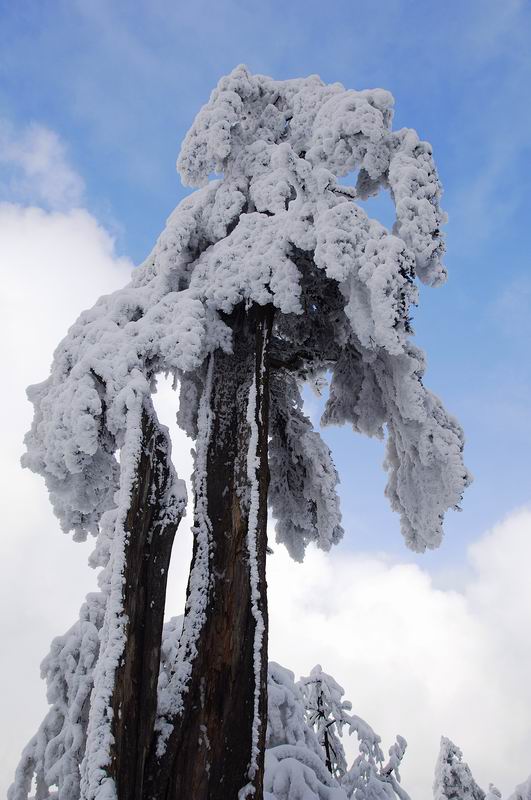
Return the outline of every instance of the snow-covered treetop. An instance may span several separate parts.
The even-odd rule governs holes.
[[[221,80],[184,140],[177,165],[185,184],[200,187],[175,209],[151,254],[124,289],[103,298],[82,314],[56,350],[49,380],[28,390],[36,411],[23,463],[46,478],[54,508],[65,530],[73,529],[78,539],[97,530],[101,515],[113,505],[120,467],[115,455],[133,418],[148,399],[157,373],[172,372],[181,383],[180,421],[193,436],[198,432],[196,415],[207,359],[217,348],[231,349],[230,313],[240,304],[271,304],[276,310],[271,357],[277,385],[272,387],[272,453],[281,475],[272,491],[273,511],[278,520],[277,535],[299,559],[309,540],[327,549],[342,536],[336,492],[337,476],[327,449],[301,410],[300,381],[332,375],[323,423],[350,423],[356,431],[381,437],[387,429],[388,498],[401,517],[403,534],[409,547],[419,551],[440,544],[444,511],[458,504],[469,477],[462,461],[463,436],[460,427],[422,383],[424,355],[410,343],[410,305],[417,302],[416,276],[427,285],[440,285],[445,279],[441,226],[446,218],[439,205],[441,191],[430,147],[411,129],[391,131],[393,97],[383,89],[352,91],[338,84],[326,85],[316,76],[283,82],[252,74],[242,65]],[[392,232],[368,217],[358,201],[388,189],[397,213]],[[357,172],[356,186],[348,187],[338,179]]]
[[[441,740],[439,755],[435,771],[434,790],[434,800],[485,800],[485,793],[475,782],[468,764],[462,760],[462,752],[451,740],[443,736]]]
[[[531,776],[529,776],[527,780],[523,783],[518,785],[514,791],[509,798],[509,800],[531,800]]]

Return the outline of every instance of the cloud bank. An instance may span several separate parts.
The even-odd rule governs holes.
[[[528,576],[531,553],[531,509],[521,509],[494,527],[469,549],[466,578],[461,573],[455,581],[459,591],[449,585],[439,589],[431,575],[413,563],[392,563],[384,555],[351,553],[341,544],[332,555],[311,551],[302,567],[290,561],[279,547],[270,559],[269,572],[271,634],[270,657],[286,664],[298,674],[306,674],[317,661],[343,685],[356,713],[368,719],[389,747],[398,732],[410,743],[402,771],[405,788],[416,798],[429,798],[441,733],[457,741],[481,786],[496,783],[505,795],[531,771],[531,684],[528,677],[531,660],[531,583]]]

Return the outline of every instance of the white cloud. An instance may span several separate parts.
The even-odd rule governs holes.
[[[389,747],[397,732],[405,736],[410,746],[402,768],[404,785],[414,798],[429,798],[440,734],[452,737],[463,750],[479,783],[486,787],[493,780],[506,793],[531,770],[531,684],[528,678],[531,659],[531,583],[527,575],[531,552],[531,509],[515,512],[469,549],[470,575],[462,591],[436,589],[430,575],[414,564],[393,564],[381,556],[352,554],[338,548],[333,554],[310,552],[303,566],[292,563],[280,548],[270,560],[269,571],[271,636],[269,657],[279,660],[299,674],[307,674],[315,662],[321,663],[343,685],[357,712],[373,725]]]
[[[5,797],[23,746],[35,731],[47,710],[45,688],[39,676],[39,665],[53,637],[64,632],[74,622],[86,593],[96,587],[96,574],[86,566],[92,543],[76,544],[62,534],[53,515],[42,479],[21,468],[19,462],[23,449],[23,437],[31,422],[32,408],[25,396],[26,385],[46,379],[54,349],[82,309],[92,306],[99,296],[125,285],[134,264],[116,255],[112,238],[87,211],[78,208],[67,212],[46,212],[39,208],[0,203],[0,267],[4,299],[0,321],[0,355],[4,381],[0,397],[0,485],[2,489],[2,533],[0,540],[0,668],[0,797]],[[191,539],[185,520],[176,539],[168,594],[173,607],[182,607],[191,551]],[[181,474],[188,476],[191,470],[190,444],[182,432],[174,440],[174,458]],[[175,397],[164,380],[156,404],[164,422],[171,423],[175,413]]]
[[[414,564],[394,563],[383,555],[355,555],[342,545],[329,555],[311,551],[303,565],[292,563],[280,546],[269,561],[271,657],[303,675],[318,661],[343,684],[356,709],[381,733],[387,747],[398,732],[410,741],[403,772],[405,786],[417,800],[431,796],[431,780],[440,733],[457,740],[480,783],[497,782],[505,793],[529,773],[531,745],[529,664],[531,660],[531,584],[527,574],[531,551],[531,510],[522,510],[505,520],[471,548],[466,578],[460,578],[459,591],[437,588],[428,573]],[[45,689],[38,676],[38,665],[54,635],[61,633],[74,621],[85,593],[93,587],[96,576],[85,566],[89,547],[77,545],[61,534],[51,512],[42,481],[19,467],[23,435],[30,423],[31,409],[24,396],[25,385],[45,378],[53,349],[80,310],[93,304],[98,295],[124,284],[132,264],[116,256],[111,236],[84,210],[56,213],[6,204],[0,206],[0,265],[5,295],[0,342],[5,387],[1,395],[1,424],[0,481],[4,490],[3,533],[0,542],[0,642],[1,725],[0,734],[0,796],[4,796],[21,749],[46,712]],[[177,536],[169,590],[170,612],[181,612],[190,554],[190,536],[184,524]],[[190,471],[189,443],[182,434],[175,441],[174,454],[179,472],[186,478]],[[172,424],[177,399],[165,386],[156,403],[165,424]]]
[[[84,191],[84,182],[68,162],[66,147],[56,133],[42,125],[33,123],[18,129],[7,120],[0,118],[0,198],[42,204],[53,209],[64,209],[80,205]]]
[[[2,535],[0,539],[0,606],[3,612],[0,621],[0,704],[0,796],[4,797],[21,749],[44,714],[46,707],[45,690],[39,679],[39,663],[47,651],[52,636],[61,633],[73,622],[84,595],[94,584],[94,574],[86,567],[87,547],[76,546],[59,532],[58,525],[51,512],[43,482],[19,466],[23,437],[31,420],[31,407],[25,396],[25,387],[46,377],[53,350],[81,309],[93,304],[99,294],[113,290],[126,282],[132,263],[115,255],[111,238],[86,211],[77,210],[66,213],[48,213],[36,208],[24,208],[10,204],[0,204],[0,270],[2,275],[3,303],[0,319],[0,356],[2,365],[0,479],[2,490]]]

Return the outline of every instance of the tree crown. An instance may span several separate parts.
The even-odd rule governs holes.
[[[409,129],[392,131],[393,97],[382,89],[355,91],[323,83],[317,76],[279,82],[239,67],[221,80],[184,140],[177,166],[185,184],[202,187],[183,200],[172,214],[152,253],[124,289],[100,299],[92,309],[83,312],[55,352],[50,378],[28,391],[36,412],[23,463],[46,477],[55,510],[65,530],[73,529],[78,538],[97,532],[101,515],[113,508],[120,470],[128,469],[126,461],[117,462],[116,453],[139,420],[138,408],[149,401],[157,373],[172,372],[181,384],[179,423],[192,436],[197,435],[197,412],[209,356],[218,348],[231,351],[231,315],[238,306],[271,304],[276,310],[270,357],[273,366],[270,458],[273,465],[270,501],[277,520],[277,537],[300,559],[309,540],[326,549],[342,537],[336,486],[338,479],[329,452],[301,408],[300,381],[331,377],[323,424],[351,424],[356,431],[381,438],[387,429],[387,496],[400,517],[406,544],[417,552],[440,544],[445,509],[457,506],[470,478],[462,462],[463,436],[460,426],[423,384],[424,356],[411,342],[410,305],[417,302],[416,276],[429,286],[444,282],[441,190],[429,145]],[[397,212],[393,231],[367,216],[359,201],[388,189]],[[182,505],[183,487],[177,483],[168,507]],[[356,186],[344,186],[339,179],[357,171]]]

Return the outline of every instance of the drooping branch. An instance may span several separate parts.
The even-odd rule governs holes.
[[[24,749],[13,783],[8,792],[8,800],[28,800],[35,779],[36,797],[48,798],[51,787],[56,786],[62,800],[78,800],[80,795],[80,765],[85,752],[87,728],[94,669],[99,653],[99,633],[102,627],[107,597],[103,592],[93,592],[88,595],[80,610],[79,618],[65,634],[57,637],[52,641],[50,652],[41,664],[41,675],[46,679],[48,701],[51,707],[38,730]]]
[[[270,457],[271,481],[269,493],[269,502],[276,521],[276,540],[284,543],[293,558],[302,562],[307,544],[314,541],[322,550],[328,550],[343,537],[337,487],[339,481],[330,450],[303,411],[302,400],[296,379],[291,375],[281,375],[272,376],[271,390]]]

